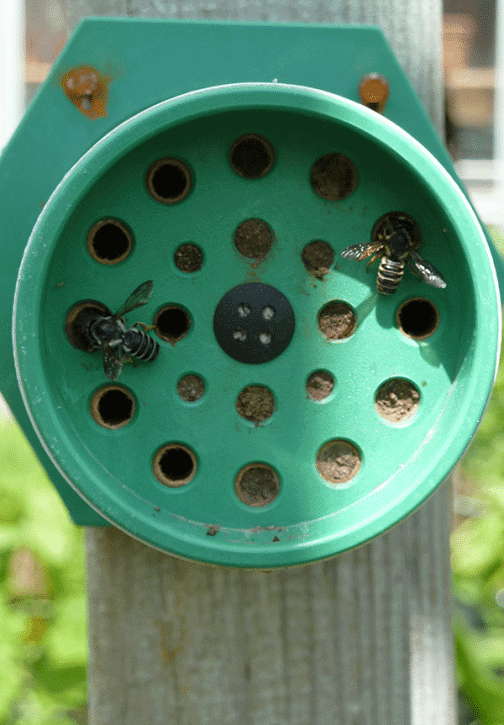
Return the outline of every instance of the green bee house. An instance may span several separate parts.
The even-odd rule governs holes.
[[[78,524],[114,524],[145,543],[182,557],[221,565],[263,568],[300,564],[334,555],[369,540],[398,522],[425,500],[452,469],[472,437],[489,399],[499,353],[500,327],[499,262],[456,179],[447,155],[380,32],[374,28],[157,21],[85,20],[61,56],[0,162],[4,233],[14,240],[5,286],[13,296],[14,349],[2,355],[6,397]],[[384,108],[359,103],[359,82],[367,72],[385,77],[391,92]],[[188,59],[176,78],[160,80],[156,67],[171,67],[180,56]],[[22,193],[27,210],[20,225],[13,201]],[[308,51],[316,45],[328,60],[322,68]],[[393,269],[392,289],[379,289],[388,268]],[[149,46],[143,65],[136,60],[139,49]]]

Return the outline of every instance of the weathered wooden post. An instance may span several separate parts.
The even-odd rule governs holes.
[[[392,725],[448,725],[456,722],[448,537],[450,514],[450,488],[447,482],[415,514],[373,542],[328,561],[270,573],[213,568],[179,560],[150,549],[114,528],[87,529],[90,649],[89,684],[90,725],[175,723],[197,725],[214,723],[284,725]],[[381,27],[440,133],[442,129],[441,44],[441,3],[437,0],[389,0],[381,4],[355,0],[311,5],[291,0],[237,4],[222,2],[169,3],[164,0],[117,0],[113,3],[71,0],[67,7],[71,26],[88,14],[274,21],[377,24]]]

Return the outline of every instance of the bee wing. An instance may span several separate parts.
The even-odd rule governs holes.
[[[104,351],[104,371],[109,380],[114,381],[118,378],[122,368],[123,363],[122,359],[125,354],[121,346],[115,350],[106,344],[103,349]]]
[[[430,263],[413,250],[410,250],[408,261],[413,270],[418,272],[418,273],[426,283],[438,288],[446,288],[446,282],[440,272]]]
[[[370,242],[366,243],[362,243],[349,246],[342,250],[341,255],[342,257],[354,260],[360,261],[369,257],[382,251],[384,246],[382,242]]]
[[[137,308],[146,304],[149,300],[152,294],[154,286],[153,281],[147,281],[138,286],[112,318],[115,320]]]

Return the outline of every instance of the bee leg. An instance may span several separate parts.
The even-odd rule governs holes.
[[[407,259],[406,261],[411,271],[417,276],[421,276],[410,259]]]
[[[149,331],[155,328],[155,326],[153,325],[148,325],[144,323],[140,322],[136,322],[132,327],[141,327],[144,331],[145,332]]]
[[[366,271],[369,271],[369,267],[377,260],[380,255],[378,254],[374,254],[369,261],[366,266]]]

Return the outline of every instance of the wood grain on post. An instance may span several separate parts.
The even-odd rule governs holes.
[[[362,725],[453,725],[456,721],[453,643],[451,629],[451,585],[448,542],[451,492],[446,482],[416,513],[373,542],[326,562],[268,573],[223,569],[185,562],[153,550],[113,528],[87,529],[90,649],[89,681],[90,725]],[[165,0],[66,0],[69,29],[84,15],[379,24],[439,131],[442,125],[441,45],[441,0],[345,0],[310,4],[304,0],[215,0],[208,2]]]

